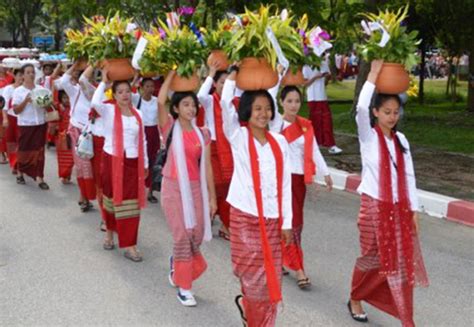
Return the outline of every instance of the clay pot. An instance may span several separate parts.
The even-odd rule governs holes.
[[[227,54],[222,50],[212,50],[207,60],[207,64],[210,68],[213,62],[218,64],[217,70],[221,71],[222,70],[227,70],[227,69],[230,65]]]
[[[86,58],[80,58],[75,62],[77,63],[76,68],[78,71],[82,71],[86,69],[88,65],[88,62]]]
[[[280,83],[284,86],[299,86],[304,84],[305,80],[303,76],[302,69],[300,66],[295,74],[293,71],[291,67],[290,67]]]
[[[251,91],[264,89],[267,90],[275,86],[278,82],[278,73],[274,70],[272,68],[266,59],[262,58],[249,57],[243,59],[241,63],[239,72],[237,75],[236,81],[237,87],[243,90],[247,91]]]
[[[107,59],[103,61],[103,66],[107,71],[107,75],[109,80],[114,81],[119,81],[133,79],[135,72],[131,64],[130,59],[126,58],[120,58],[118,59]]]
[[[177,74],[174,76],[171,82],[170,87],[171,90],[177,92],[181,92],[194,91],[199,87],[200,81],[198,76],[196,72],[191,77],[187,78],[178,76]]]
[[[379,93],[390,94],[399,94],[405,92],[409,88],[410,80],[409,75],[405,68],[402,64],[390,63],[384,63],[377,79],[376,84],[376,88]]]

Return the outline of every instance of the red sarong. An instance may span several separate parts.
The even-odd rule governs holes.
[[[402,326],[415,326],[413,318],[413,286],[408,281],[405,262],[405,255],[401,246],[400,215],[398,203],[394,206],[394,216],[396,228],[397,255],[399,259],[398,271],[392,275],[381,274],[380,265],[379,247],[377,234],[380,222],[378,201],[363,193],[361,199],[361,205],[358,222],[360,237],[361,256],[357,259],[353,273],[351,299],[358,301],[365,301],[385,312],[401,320]],[[413,258],[409,258],[414,263],[415,283],[420,286],[428,286],[428,280],[417,235],[413,232]]]
[[[262,243],[260,233],[259,218],[245,213],[231,206],[230,214],[231,246],[231,255],[234,275],[238,277],[241,283],[243,298],[243,304],[245,313],[249,327],[257,327],[274,326],[277,314],[277,303],[272,303],[269,294],[264,263],[264,254],[262,248]],[[282,260],[280,223],[278,219],[265,219],[265,227],[279,284],[281,284]]]
[[[57,124],[58,128],[58,132],[55,136],[55,140],[57,156],[58,166],[58,177],[68,179],[71,177],[74,164],[73,155],[72,143],[70,139],[67,134],[69,124],[70,116],[70,107],[63,107],[61,104],[57,105],[59,111],[60,119]]]
[[[158,129],[158,126],[145,126],[145,135],[147,143],[147,148],[148,162],[149,172],[151,170],[156,160],[157,154],[160,148],[160,137]],[[147,188],[151,187],[152,177],[150,172],[144,182]]]
[[[102,214],[108,230],[116,231],[118,235],[119,246],[120,248],[133,246],[137,244],[139,222],[140,218],[140,209],[138,199],[138,159],[134,159],[124,158],[123,163],[123,180],[126,181],[123,185],[123,200],[121,205],[114,205],[113,200],[113,191],[112,156],[104,152],[102,158],[101,181],[103,193],[103,207]]]
[[[230,204],[226,200],[228,193],[230,185],[230,178],[224,178],[223,176],[219,158],[217,145],[215,141],[212,141],[211,146],[211,163],[213,171],[216,192],[217,204],[218,208],[217,213],[219,215],[220,219],[225,226],[229,229],[230,217]]]
[[[309,118],[313,124],[313,128],[317,142],[321,146],[327,147],[331,147],[335,145],[335,140],[334,136],[333,129],[332,115],[327,101],[309,101],[308,106],[310,111]]]
[[[47,125],[46,123],[42,125],[32,126],[19,126],[19,135],[18,158],[18,170],[34,179],[44,177],[45,154],[44,150],[45,140],[47,129]]]
[[[200,181],[190,181],[191,190],[195,209],[196,225],[193,229],[186,229],[184,220],[181,196],[178,180],[168,178],[164,177],[162,185],[161,198],[162,207],[169,227],[173,236],[173,258],[174,270],[173,279],[175,284],[181,288],[188,290],[192,289],[192,285],[193,281],[200,277],[207,268],[207,264],[200,250],[204,235],[204,222]]]
[[[295,271],[304,270],[303,253],[301,242],[301,236],[303,228],[303,211],[306,192],[305,175],[292,174],[292,205],[293,215],[292,226],[293,238],[292,242],[288,245],[283,244],[283,265],[288,268]]]
[[[17,156],[18,148],[19,132],[19,128],[17,122],[17,117],[12,115],[8,115],[8,127],[6,131],[5,130],[5,135],[7,150],[8,157],[10,166],[13,171],[17,170]]]
[[[7,152],[6,137],[6,131],[3,126],[3,116],[2,109],[0,109],[0,152]]]
[[[91,161],[79,158],[74,150],[73,155],[75,169],[77,177],[77,180],[81,195],[88,200],[94,200],[96,197],[96,191],[93,171]],[[69,126],[68,133],[71,139],[73,145],[77,144],[77,141],[80,135],[81,131],[80,129],[70,124]]]

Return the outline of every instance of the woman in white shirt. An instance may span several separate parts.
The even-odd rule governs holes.
[[[132,102],[137,109],[141,111],[145,128],[145,133],[147,141],[147,151],[149,162],[149,166],[152,167],[156,160],[157,154],[160,148],[160,136],[158,126],[158,116],[157,97],[153,96],[155,89],[155,83],[153,79],[149,78],[145,78],[141,80],[140,87],[140,94],[133,94]],[[146,187],[149,188],[147,200],[152,203],[158,203],[157,198],[153,195],[153,191],[151,187],[152,181],[152,177],[150,173],[146,180]]]
[[[38,182],[38,186],[43,190],[49,190],[48,184],[44,182],[44,173],[45,157],[44,148],[46,140],[47,124],[45,120],[45,108],[38,106],[32,102],[31,93],[35,88],[40,87],[35,85],[35,67],[31,64],[27,64],[22,67],[24,80],[22,86],[17,87],[13,93],[12,100],[13,109],[18,118],[19,133],[18,152],[18,169],[17,184],[25,184],[24,174],[28,175]]]
[[[106,223],[107,230],[103,246],[104,250],[114,250],[113,232],[118,234],[119,248],[125,248],[124,256],[135,262],[139,262],[143,260],[141,255],[136,248],[140,215],[140,209],[146,206],[145,179],[148,173],[148,160],[146,150],[146,142],[141,112],[132,106],[131,100],[132,96],[130,83],[126,81],[117,81],[112,84],[113,101],[105,101],[105,93],[107,86],[107,72],[103,69],[102,74],[103,79],[96,90],[92,99],[92,105],[99,114],[103,122],[103,133],[105,138],[101,177],[103,194],[103,218]]]
[[[5,101],[5,105],[3,109],[3,125],[5,129],[5,137],[7,148],[8,159],[13,175],[17,176],[17,156],[18,146],[19,132],[17,116],[14,112],[12,105],[12,99],[13,93],[15,89],[23,84],[23,75],[22,70],[18,68],[19,69],[14,69],[13,73],[15,78],[14,83],[8,85],[2,89]]]
[[[70,112],[70,123],[68,131],[72,144],[76,145],[83,128],[89,123],[89,115],[91,107],[91,99],[94,89],[85,88],[81,82],[87,79],[77,69],[77,64],[75,62],[57,82],[59,88],[64,90],[67,94],[70,100],[71,107]],[[73,152],[74,164],[78,185],[80,192],[79,204],[81,212],[88,212],[92,207],[91,201],[96,198],[96,188],[91,160],[83,159],[78,156],[74,150]]]
[[[353,319],[362,322],[368,322],[366,313],[362,310],[361,301],[366,301],[379,309],[400,319],[403,326],[415,326],[413,319],[413,289],[415,285],[428,286],[428,280],[422,257],[418,239],[418,204],[413,164],[408,141],[402,133],[396,131],[400,113],[400,100],[397,95],[376,94],[372,113],[374,117],[373,125],[371,122],[369,106],[375,89],[375,83],[384,61],[372,61],[371,71],[360,93],[356,117],[362,162],[362,180],[358,190],[361,194],[361,205],[358,222],[360,237],[361,256],[356,261],[352,281],[352,289],[348,306]]]
[[[208,241],[212,240],[211,220],[216,210],[216,198],[210,156],[210,140],[209,131],[205,128],[198,128],[195,123],[199,105],[195,92],[173,92],[169,107],[169,112],[165,110],[170,84],[176,72],[172,70],[166,78],[160,90],[158,98],[159,120],[159,125],[167,145],[168,151],[166,162],[163,168],[163,177],[161,195],[161,204],[173,237],[173,254],[170,258],[170,266],[169,281],[171,285],[178,288],[177,298],[183,306],[195,306],[196,302],[192,290],[192,283],[202,275],[207,268],[207,263],[201,252],[200,247],[203,241]]]
[[[227,71],[218,71],[214,65],[209,66],[209,75],[202,85],[197,95],[200,102],[204,109],[206,125],[209,129],[211,134],[211,159],[216,190],[218,210],[217,212],[222,223],[221,227],[219,231],[219,236],[230,241],[229,230],[229,226],[230,206],[226,200],[233,171],[232,151],[229,143],[224,135],[223,126],[223,116],[220,102],[224,83],[227,77]]]
[[[283,108],[283,117],[277,112],[274,120],[270,122],[270,130],[281,133],[289,143],[289,147],[292,177],[292,200],[293,218],[292,222],[293,238],[293,242],[289,245],[283,248],[283,266],[296,272],[297,284],[302,289],[309,287],[311,284],[310,279],[305,275],[303,260],[303,253],[301,245],[301,237],[303,226],[303,210],[306,193],[306,184],[310,185],[314,183],[314,175],[317,173],[324,177],[328,191],[331,191],[333,183],[325,161],[321,154],[317,141],[315,138],[311,121],[308,120],[298,115],[302,101],[302,92],[295,86],[286,86],[281,90],[280,97],[280,103]]]
[[[277,313],[277,305],[281,300],[281,284],[282,262],[281,239],[289,245],[292,235],[291,176],[288,143],[282,135],[268,131],[268,125],[275,115],[275,104],[268,90],[246,91],[241,95],[238,112],[233,104],[236,87],[236,71],[234,70],[228,77],[224,85],[221,103],[224,121],[224,132],[231,145],[234,165],[234,170],[227,199],[231,206],[230,214],[231,252],[234,273],[240,280],[243,295],[236,296],[235,301],[245,322],[250,326],[274,326]]]

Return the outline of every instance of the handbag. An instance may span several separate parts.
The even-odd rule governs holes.
[[[48,122],[58,121],[60,120],[60,116],[58,110],[57,110],[52,106],[51,105],[52,110],[50,111],[46,111],[45,116],[45,121]]]
[[[78,157],[85,160],[89,160],[93,158],[94,154],[93,140],[93,136],[91,131],[90,124],[87,124],[84,128],[79,137],[75,148],[76,153]]]
[[[165,147],[159,150],[151,171],[152,175],[152,181],[151,190],[160,192],[163,178],[163,170],[166,163],[168,152],[172,141],[172,137],[174,126],[174,124],[169,133],[167,138]]]

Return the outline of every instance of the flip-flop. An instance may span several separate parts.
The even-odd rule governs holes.
[[[38,184],[38,187],[43,190],[48,190],[50,189],[47,183],[43,182],[42,182]]]
[[[300,289],[306,289],[310,287],[311,285],[310,279],[308,278],[305,278],[297,280],[297,284]]]
[[[230,241],[230,235],[226,233],[221,230],[219,230],[218,235],[219,237],[224,239],[228,241]]]
[[[134,262],[142,262],[143,260],[142,256],[137,253],[135,254],[133,254],[129,251],[125,251],[123,256],[130,260]]]
[[[112,242],[105,241],[103,244],[103,249],[109,251],[114,249],[115,247],[114,243]]]
[[[26,182],[24,178],[25,177],[20,176],[19,175],[16,179],[17,184],[23,185],[27,183]]]

